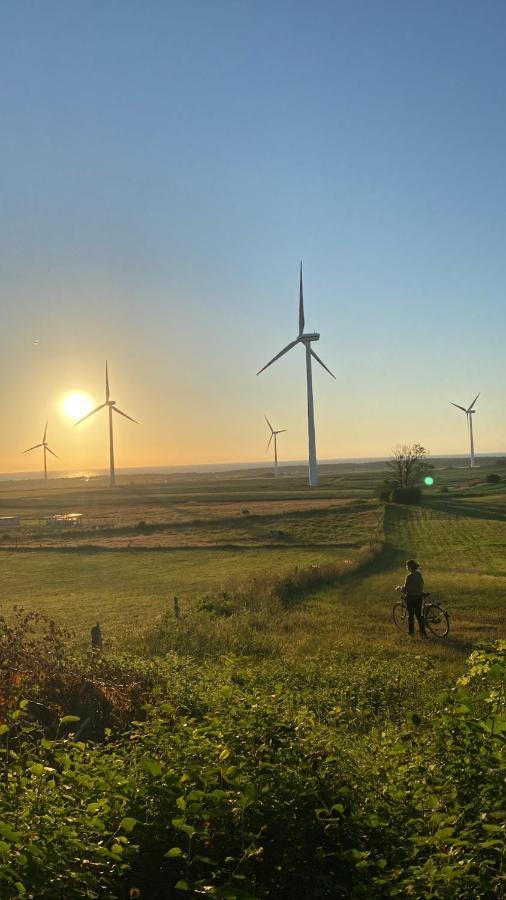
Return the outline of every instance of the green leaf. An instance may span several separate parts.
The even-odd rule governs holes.
[[[141,759],[141,764],[145,771],[154,777],[161,775],[162,771],[162,766],[156,759],[146,756]]]
[[[183,891],[189,891],[192,889],[189,883],[185,880],[179,880],[175,885],[175,889]]]
[[[121,820],[119,827],[128,833],[131,833],[138,821],[136,818],[130,817],[126,817]]]
[[[183,856],[183,852],[181,848],[175,846],[170,849],[166,854],[165,852],[165,857],[170,858],[175,858]]]
[[[252,783],[248,782],[241,786],[241,792],[244,797],[251,802],[255,801],[256,795],[256,786]]]
[[[16,842],[22,839],[22,832],[16,831],[7,823],[0,821],[0,835],[8,841]]]
[[[449,838],[454,834],[454,827],[445,827],[438,830],[435,835],[434,838],[435,841],[444,841]]]
[[[488,673],[489,677],[497,680],[501,679],[504,673],[504,668],[498,663],[494,663],[491,667]]]
[[[81,721],[79,716],[69,715],[68,715],[63,717],[59,720],[59,725],[69,724],[73,724]]]

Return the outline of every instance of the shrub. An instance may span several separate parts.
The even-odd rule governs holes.
[[[101,744],[81,741],[73,732],[78,726],[74,716],[63,716],[51,741],[30,720],[25,699],[0,718],[0,894],[3,899],[70,900],[137,897],[164,900],[169,897],[203,896],[221,900],[307,900],[381,900],[388,897],[490,900],[504,896],[504,782],[506,642],[474,652],[457,685],[441,685],[439,672],[421,656],[356,658],[340,653],[294,662],[280,658],[252,664],[231,656],[201,664],[172,655],[152,667],[144,661],[114,661],[126,683],[138,666],[152,686],[144,722],[132,722],[125,734]],[[170,705],[162,695],[168,682],[175,695]],[[54,657],[45,664],[61,667]]]
[[[394,487],[390,495],[390,501],[394,503],[400,504],[417,505],[421,503],[422,495],[421,489],[417,486],[412,486],[414,487],[406,488]]]
[[[500,475],[496,473],[491,473],[487,475],[485,480],[487,484],[495,484],[499,483],[503,480],[502,479]]]
[[[120,730],[132,720],[143,716],[143,705],[153,682],[147,672],[141,672],[123,659],[92,652],[78,656],[73,651],[68,630],[58,627],[49,617],[17,608],[10,622],[0,616],[0,720],[14,708],[21,698],[28,702],[27,711],[33,722],[44,728],[47,735],[53,737],[60,717],[68,713],[78,716],[81,721],[80,730],[86,738],[103,739],[106,730],[111,728]]]
[[[377,490],[376,495],[378,499],[384,502],[388,502],[390,500],[392,492],[395,486],[394,482],[390,479],[386,479],[378,486]]]

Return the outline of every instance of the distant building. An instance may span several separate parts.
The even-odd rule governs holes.
[[[67,527],[74,527],[82,525],[82,513],[68,513],[66,514],[57,514],[52,516],[46,517],[45,521],[49,525],[61,525]]]
[[[0,518],[0,527],[5,527],[16,526],[20,525],[20,516],[4,516]]]

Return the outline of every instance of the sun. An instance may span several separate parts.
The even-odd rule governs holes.
[[[62,406],[64,413],[72,419],[79,420],[88,414],[93,408],[93,399],[85,392],[76,390],[65,395],[62,402]]]

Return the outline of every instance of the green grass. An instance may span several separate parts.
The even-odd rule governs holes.
[[[290,570],[297,565],[304,566],[343,559],[343,551],[329,549],[319,550],[297,550],[229,551],[204,550],[182,551],[63,552],[59,551],[7,552],[0,557],[0,594],[2,598],[2,611],[8,613],[15,604],[47,614],[58,622],[74,629],[79,637],[87,635],[91,626],[98,618],[106,636],[116,635],[128,628],[140,627],[165,610],[176,593],[181,598],[183,611],[190,609],[196,597],[205,590],[222,585],[232,578]]]
[[[336,649],[351,653],[405,654],[413,650],[395,631],[391,618],[394,585],[403,580],[405,558],[416,555],[421,563],[428,591],[438,592],[451,614],[451,634],[446,642],[431,641],[423,651],[440,659],[443,666],[454,665],[479,639],[504,635],[503,597],[506,590],[506,569],[503,549],[506,544],[506,492],[502,485],[475,484],[484,474],[458,468],[438,469],[436,488],[448,483],[451,493],[428,492],[424,506],[417,508],[390,505],[385,509],[374,500],[356,501],[357,492],[370,495],[383,472],[326,473],[317,492],[304,491],[301,475],[284,475],[276,483],[264,473],[171,478],[164,483],[125,484],[115,490],[87,485],[50,484],[46,491],[39,485],[5,490],[2,502],[12,511],[37,518],[47,512],[81,509],[103,526],[71,533],[29,524],[24,531],[32,552],[1,552],[0,589],[5,610],[17,603],[46,613],[74,628],[79,638],[86,640],[91,624],[98,618],[108,636],[136,632],[164,613],[176,594],[181,598],[184,615],[193,616],[198,595],[253,576],[269,577],[312,565],[356,559],[361,546],[384,540],[384,551],[363,571],[347,578],[340,577],[298,596],[295,606],[265,625],[261,651],[296,656]],[[79,540],[103,549],[61,549]],[[227,623],[222,632],[246,627],[244,619]],[[57,546],[40,550],[39,541]]]

